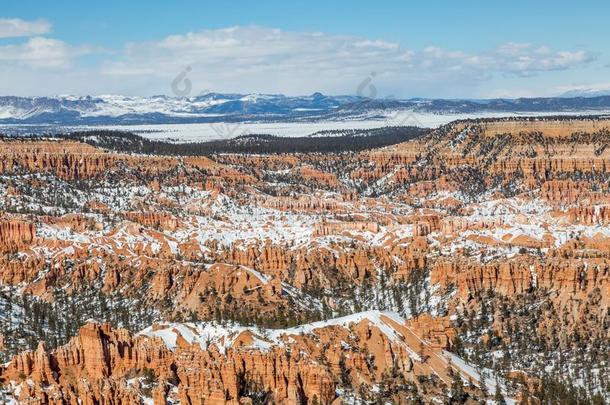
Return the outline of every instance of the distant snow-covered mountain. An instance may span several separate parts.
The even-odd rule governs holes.
[[[305,121],[372,118],[385,111],[406,110],[416,112],[442,114],[495,112],[519,113],[534,112],[557,112],[610,111],[610,94],[587,97],[528,98],[512,99],[469,100],[425,99],[371,99],[355,96],[327,96],[320,93],[297,97],[263,94],[231,94],[209,93],[198,96],[185,98],[164,96],[136,97],[109,95],[79,97],[73,96],[41,97],[18,97],[8,96],[0,97],[0,124],[77,125],[171,124],[184,123],[235,122],[288,121]]]
[[[590,97],[610,96],[610,88],[601,89],[599,88],[579,88],[577,89],[573,89],[565,92],[560,96],[569,98],[580,97],[585,97],[592,98]]]
[[[256,116],[269,117],[297,116],[329,111],[344,104],[357,101],[358,97],[348,96],[330,97],[317,93],[310,96],[292,97],[277,95],[249,94],[250,95],[209,93],[195,97],[184,98],[163,96],[135,97],[108,95],[80,97],[68,96],[46,97],[0,97],[0,123],[18,123],[41,124],[45,123],[70,125],[83,124],[165,123],[186,122],[212,122],[229,118],[242,120]]]

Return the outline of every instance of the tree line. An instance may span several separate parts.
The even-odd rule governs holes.
[[[311,153],[354,152],[388,146],[414,139],[427,133],[428,129],[413,127],[385,127],[373,129],[343,131],[338,135],[333,132],[331,137],[322,132],[319,136],[289,137],[282,137],[265,134],[252,134],[239,136],[235,138],[191,143],[175,143],[158,140],[151,140],[136,134],[129,132],[102,130],[83,131],[57,135],[55,137],[78,141],[114,151],[158,155],[193,156],[202,156],[225,153],[277,154],[290,153]]]

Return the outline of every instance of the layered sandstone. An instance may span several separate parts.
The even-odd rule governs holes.
[[[80,403],[119,403],[149,396],[158,404],[170,399],[195,404],[239,404],[250,395],[266,392],[274,403],[330,403],[335,401],[337,384],[341,383],[340,373],[347,372],[353,385],[374,384],[387,377],[389,371],[402,374],[404,378],[415,381],[417,375],[436,373],[443,381],[450,382],[446,371],[450,364],[440,350],[448,346],[446,341],[426,342],[411,329],[420,324],[425,336],[436,336],[440,333],[449,333],[445,322],[422,318],[408,326],[393,316],[376,313],[368,313],[351,321],[340,321],[335,325],[313,325],[309,332],[297,334],[291,330],[274,332],[270,349],[261,350],[254,343],[270,339],[250,331],[234,332],[218,341],[214,340],[205,347],[192,339],[205,330],[195,325],[155,326],[143,335],[135,336],[124,330],[111,328],[108,324],[88,324],[65,346],[49,352],[42,343],[36,351],[25,352],[13,358],[10,363],[0,368],[0,377],[21,387],[18,399],[26,401],[34,397],[52,404],[71,402],[78,398]],[[152,374],[152,379],[139,378],[135,384],[125,384],[126,376],[144,376]],[[170,335],[175,336],[175,346],[169,346],[158,335],[170,340]],[[424,360],[416,352],[426,352]],[[148,387],[148,394],[142,390],[143,385]],[[226,347],[230,335],[232,343]],[[457,372],[468,373],[456,367]]]
[[[4,252],[13,252],[26,247],[33,242],[36,235],[36,227],[31,223],[17,219],[7,218],[0,218],[0,249]]]
[[[88,325],[68,344],[55,349],[40,348],[17,356],[0,374],[20,386],[22,400],[35,398],[50,403],[134,403],[145,397],[164,404],[167,398],[188,403],[239,403],[255,390],[271,393],[278,403],[336,402],[340,377],[351,382],[351,389],[386,385],[397,388],[399,378],[422,385],[417,376],[429,376],[426,400],[432,400],[451,379],[443,350],[457,350],[455,322],[466,312],[478,314],[488,302],[501,300],[508,308],[529,298],[543,309],[535,327],[536,341],[577,336],[582,349],[605,339],[610,291],[610,196],[608,185],[610,154],[607,121],[575,120],[483,120],[452,123],[411,142],[356,154],[224,155],[209,157],[163,157],[115,153],[71,141],[1,141],[1,146],[5,214],[0,221],[0,282],[8,297],[26,295],[37,302],[56,305],[60,291],[66,301],[85,292],[114,304],[119,300],[152,309],[158,318],[175,321],[225,319],[283,327],[327,318],[353,310],[379,308],[396,310],[411,317],[406,323],[378,314],[374,320],[359,318],[353,325],[327,324],[280,341],[273,333],[244,328],[226,345],[191,344],[190,334],[182,329],[173,347],[157,337],[140,336],[102,324]],[[510,343],[516,317],[497,310],[482,341]],[[16,339],[5,333],[6,353],[15,353]],[[182,327],[162,323],[152,328],[173,333]],[[0,325],[6,333],[11,319],[0,314]]]

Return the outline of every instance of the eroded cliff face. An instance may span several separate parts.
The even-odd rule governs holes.
[[[4,252],[14,252],[25,248],[31,244],[34,240],[36,232],[36,229],[34,224],[23,221],[6,218],[7,219],[0,219],[0,250]]]
[[[272,395],[277,403],[332,402],[341,398],[363,398],[379,389],[396,402],[444,400],[442,389],[452,385],[448,350],[460,355],[456,363],[477,361],[508,382],[511,369],[522,369],[529,378],[540,378],[540,371],[522,361],[534,351],[540,364],[559,364],[572,352],[584,353],[582,360],[569,359],[568,366],[584,374],[582,363],[596,364],[591,380],[602,379],[610,332],[610,248],[609,133],[607,120],[484,120],[452,123],[408,143],[356,154],[266,155],[222,155],[210,157],[127,156],[71,141],[41,140],[1,141],[0,192],[0,329],[3,361],[16,356],[1,372],[5,387],[17,388],[20,399],[37,398],[50,403],[72,403],[82,396],[84,403],[139,403],[145,397],[164,404],[165,398],[186,403],[237,403],[255,395]],[[230,321],[269,328],[266,334],[244,326],[228,345],[193,344],[189,332],[171,332],[190,322],[195,329]],[[368,310],[386,310],[408,321],[360,319],[348,324],[327,324],[302,336],[290,327]],[[505,384],[506,394],[515,397],[529,385],[519,382]],[[176,334],[175,347],[146,327]],[[474,354],[482,344],[488,353],[510,353],[502,358]],[[92,323],[79,329],[91,317],[114,325]],[[536,346],[528,351],[518,346],[524,341]],[[292,337],[279,340],[278,327]],[[474,387],[468,400],[481,395]],[[167,323],[150,327],[159,318]]]
[[[454,334],[446,321],[423,318],[407,323],[397,316],[378,312],[367,312],[349,317],[283,330],[254,330],[233,325],[205,324],[157,324],[135,336],[123,329],[114,329],[108,324],[88,324],[66,345],[49,352],[41,342],[37,349],[19,354],[0,369],[0,379],[13,382],[12,389],[18,399],[37,398],[45,403],[137,403],[147,399],[162,405],[168,401],[195,404],[237,404],[263,397],[267,403],[289,404],[302,403],[335,403],[338,399],[336,389],[339,384],[371,387],[382,382],[392,385],[405,381],[421,384],[416,376],[435,374],[443,382],[450,382],[449,369],[473,379],[470,371],[451,364],[441,351],[448,345],[448,337]],[[404,393],[395,392],[395,400],[405,401]],[[412,331],[414,327],[423,332],[421,336]],[[427,335],[435,338],[434,343],[426,340]]]
[[[420,181],[429,180],[428,194],[452,188],[470,192],[481,192],[480,187],[490,188],[518,186],[518,191],[528,191],[542,188],[542,197],[566,199],[566,203],[574,202],[575,195],[587,191],[595,195],[599,191],[607,191],[607,185],[602,181],[610,169],[610,126],[607,120],[598,120],[587,122],[579,120],[567,120],[557,121],[547,120],[531,121],[516,120],[488,121],[455,123],[441,128],[417,141],[409,142],[379,151],[368,152],[374,162],[377,174],[373,178],[379,179],[387,176],[390,183],[408,184],[409,192],[415,182],[416,190],[421,189]],[[473,189],[468,189],[463,182],[471,183]],[[570,183],[569,178],[578,181]]]

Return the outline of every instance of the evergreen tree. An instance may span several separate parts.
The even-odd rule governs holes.
[[[453,401],[462,404],[466,402],[467,396],[466,391],[465,393],[463,382],[459,372],[452,371],[450,375],[451,375],[452,379],[451,392],[451,397]]]
[[[499,405],[504,405],[507,403],[506,402],[502,393],[500,385],[498,381],[496,381],[496,387],[494,397],[494,401]]]

